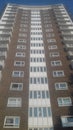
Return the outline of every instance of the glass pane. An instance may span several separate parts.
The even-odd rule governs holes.
[[[47,117],[47,114],[46,107],[43,107],[43,117]]]
[[[15,118],[15,124],[19,124],[19,118]]]
[[[68,122],[73,122],[73,117],[67,117]]]
[[[8,118],[10,119],[6,119],[6,123],[13,123],[14,122],[13,118]]]
[[[47,108],[48,112],[48,116],[51,116],[51,108],[49,107]]]
[[[38,109],[38,116],[41,117],[42,117],[42,108],[40,106]]]
[[[46,91],[46,98],[49,98],[49,93],[50,92]]]
[[[29,108],[29,116],[32,117],[32,108]]]
[[[37,98],[41,98],[41,92],[39,90],[37,93]]]
[[[37,98],[37,91],[34,91],[34,99]]]
[[[32,91],[30,91],[30,98],[32,98]]]
[[[45,98],[45,91],[42,91],[42,98]]]
[[[37,114],[37,108],[35,106],[34,111],[34,117],[35,117],[39,116]]]

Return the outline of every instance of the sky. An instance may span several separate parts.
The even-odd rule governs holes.
[[[1,11],[7,3],[13,3],[18,4],[31,5],[45,5],[58,4],[63,3],[68,10],[69,10],[72,15],[73,13],[73,0],[0,0],[0,13]]]

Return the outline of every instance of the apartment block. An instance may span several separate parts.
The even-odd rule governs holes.
[[[54,5],[40,6],[30,6],[13,4],[9,3],[4,9],[4,11],[0,20],[0,130],[38,130],[73,130],[73,23],[66,9],[63,4]]]

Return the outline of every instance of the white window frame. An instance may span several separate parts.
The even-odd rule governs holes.
[[[73,121],[69,122],[68,120],[69,118],[73,118],[73,116],[61,116],[61,120],[63,128],[64,127],[73,127]]]
[[[10,97],[8,98],[7,107],[21,107],[22,105],[22,99],[19,97]]]
[[[68,106],[72,106],[72,102],[70,97],[59,97],[58,99],[57,97],[58,106],[61,107]],[[68,102],[66,102],[64,101],[68,100]]]
[[[18,116],[5,116],[3,128],[19,128],[20,124],[20,117]],[[11,122],[12,123],[8,122],[7,124],[7,119],[9,119],[13,120],[13,123]],[[18,120],[17,123],[16,125],[16,120]]]
[[[17,52],[16,55],[16,57],[25,57],[25,53],[23,52]]]
[[[15,82],[11,83],[10,88],[10,90],[17,91],[22,91],[23,89],[23,83],[13,83]],[[13,86],[13,84],[17,86],[15,89]]]
[[[48,46],[48,48],[49,50],[53,50],[58,48],[57,45],[52,45]]]
[[[26,46],[24,45],[17,45],[17,49],[23,49],[21,50],[26,49]]]
[[[23,61],[14,61],[14,66],[24,67],[25,66],[25,62]]]
[[[65,75],[64,76],[64,71],[63,70],[59,70],[57,71],[53,71],[53,77],[64,77]]]
[[[55,84],[55,89],[58,90],[68,90],[68,84],[65,82],[58,82],[56,83]]]
[[[24,77],[24,71],[13,71],[12,76],[13,77]]]
[[[50,55],[50,57],[59,57],[60,56],[59,52],[51,52]]]
[[[26,40],[24,39],[20,39],[19,38],[18,43],[26,43]],[[22,30],[21,28],[21,31],[25,30],[24,31],[26,30],[24,29]]]
[[[51,61],[51,66],[62,66],[62,64],[61,60],[57,60],[55,61]]]
[[[48,39],[48,41],[47,39],[48,43],[56,43],[56,39]]]

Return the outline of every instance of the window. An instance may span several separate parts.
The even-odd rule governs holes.
[[[19,37],[27,37],[27,34],[19,33]]]
[[[36,117],[34,118],[41,117],[45,117],[43,118],[47,117],[50,117],[51,115],[51,108],[49,107],[33,107],[35,108],[30,107],[29,110],[29,117]]]
[[[36,67],[32,66],[34,67],[30,67],[30,72],[46,72],[46,67]]]
[[[48,43],[55,43],[57,41],[54,39],[48,39],[48,41],[47,39]]]
[[[45,58],[32,58],[31,56],[30,61],[31,62],[45,62]]]
[[[55,36],[54,33],[49,33],[45,35],[50,38],[50,37],[54,37]]]
[[[17,45],[17,49],[23,49],[21,50],[26,49],[26,46],[24,45]]]
[[[64,106],[71,106],[72,104],[71,98],[69,97],[60,97],[56,100],[58,101],[58,106],[61,106],[59,107]]]
[[[18,43],[26,43],[26,40],[24,39],[20,39],[19,38]],[[21,31],[25,31],[25,29],[21,29]]]
[[[29,95],[30,93],[30,99],[34,99],[43,98],[41,99],[49,98],[49,93],[46,89],[46,91],[30,91]]]
[[[62,82],[58,83],[55,83],[55,89],[58,90],[67,90],[68,88],[68,86],[66,82]]]
[[[29,130],[53,130],[53,127],[47,128],[49,127],[41,127],[39,128],[35,127],[33,128],[29,128]]]
[[[59,57],[59,52],[52,52],[51,54],[50,52],[50,57]]]
[[[25,57],[25,53],[21,52],[17,52],[16,55],[16,57]]]
[[[31,77],[30,79],[30,83],[33,84],[47,84],[48,80],[47,82],[47,77],[36,77],[38,78],[34,77]]]
[[[48,46],[49,51],[50,50],[57,49],[57,45],[51,45],[53,46]]]
[[[10,90],[18,91],[22,91],[23,89],[23,83],[11,83],[10,88]]]
[[[37,50],[31,49],[30,53],[31,51],[31,54],[44,54],[44,50]]]
[[[20,117],[16,116],[6,116],[4,122],[4,126],[2,127],[7,128],[19,128],[20,122]]]
[[[73,116],[63,116],[61,118],[63,128],[64,127],[73,127]]]
[[[24,77],[24,71],[13,71],[12,76],[15,77]]]
[[[59,60],[55,60],[57,61],[51,61],[51,66],[61,66],[62,64],[63,63]]]
[[[25,66],[25,62],[23,61],[15,61],[14,64],[14,66],[24,67]]]
[[[22,104],[21,98],[11,97],[9,97],[8,100],[7,107],[21,107],[21,102]]]
[[[61,71],[53,71],[53,77],[63,77],[64,75],[64,71],[60,70]]]
[[[51,27],[50,29],[46,29],[46,32],[53,32],[53,29]]]

